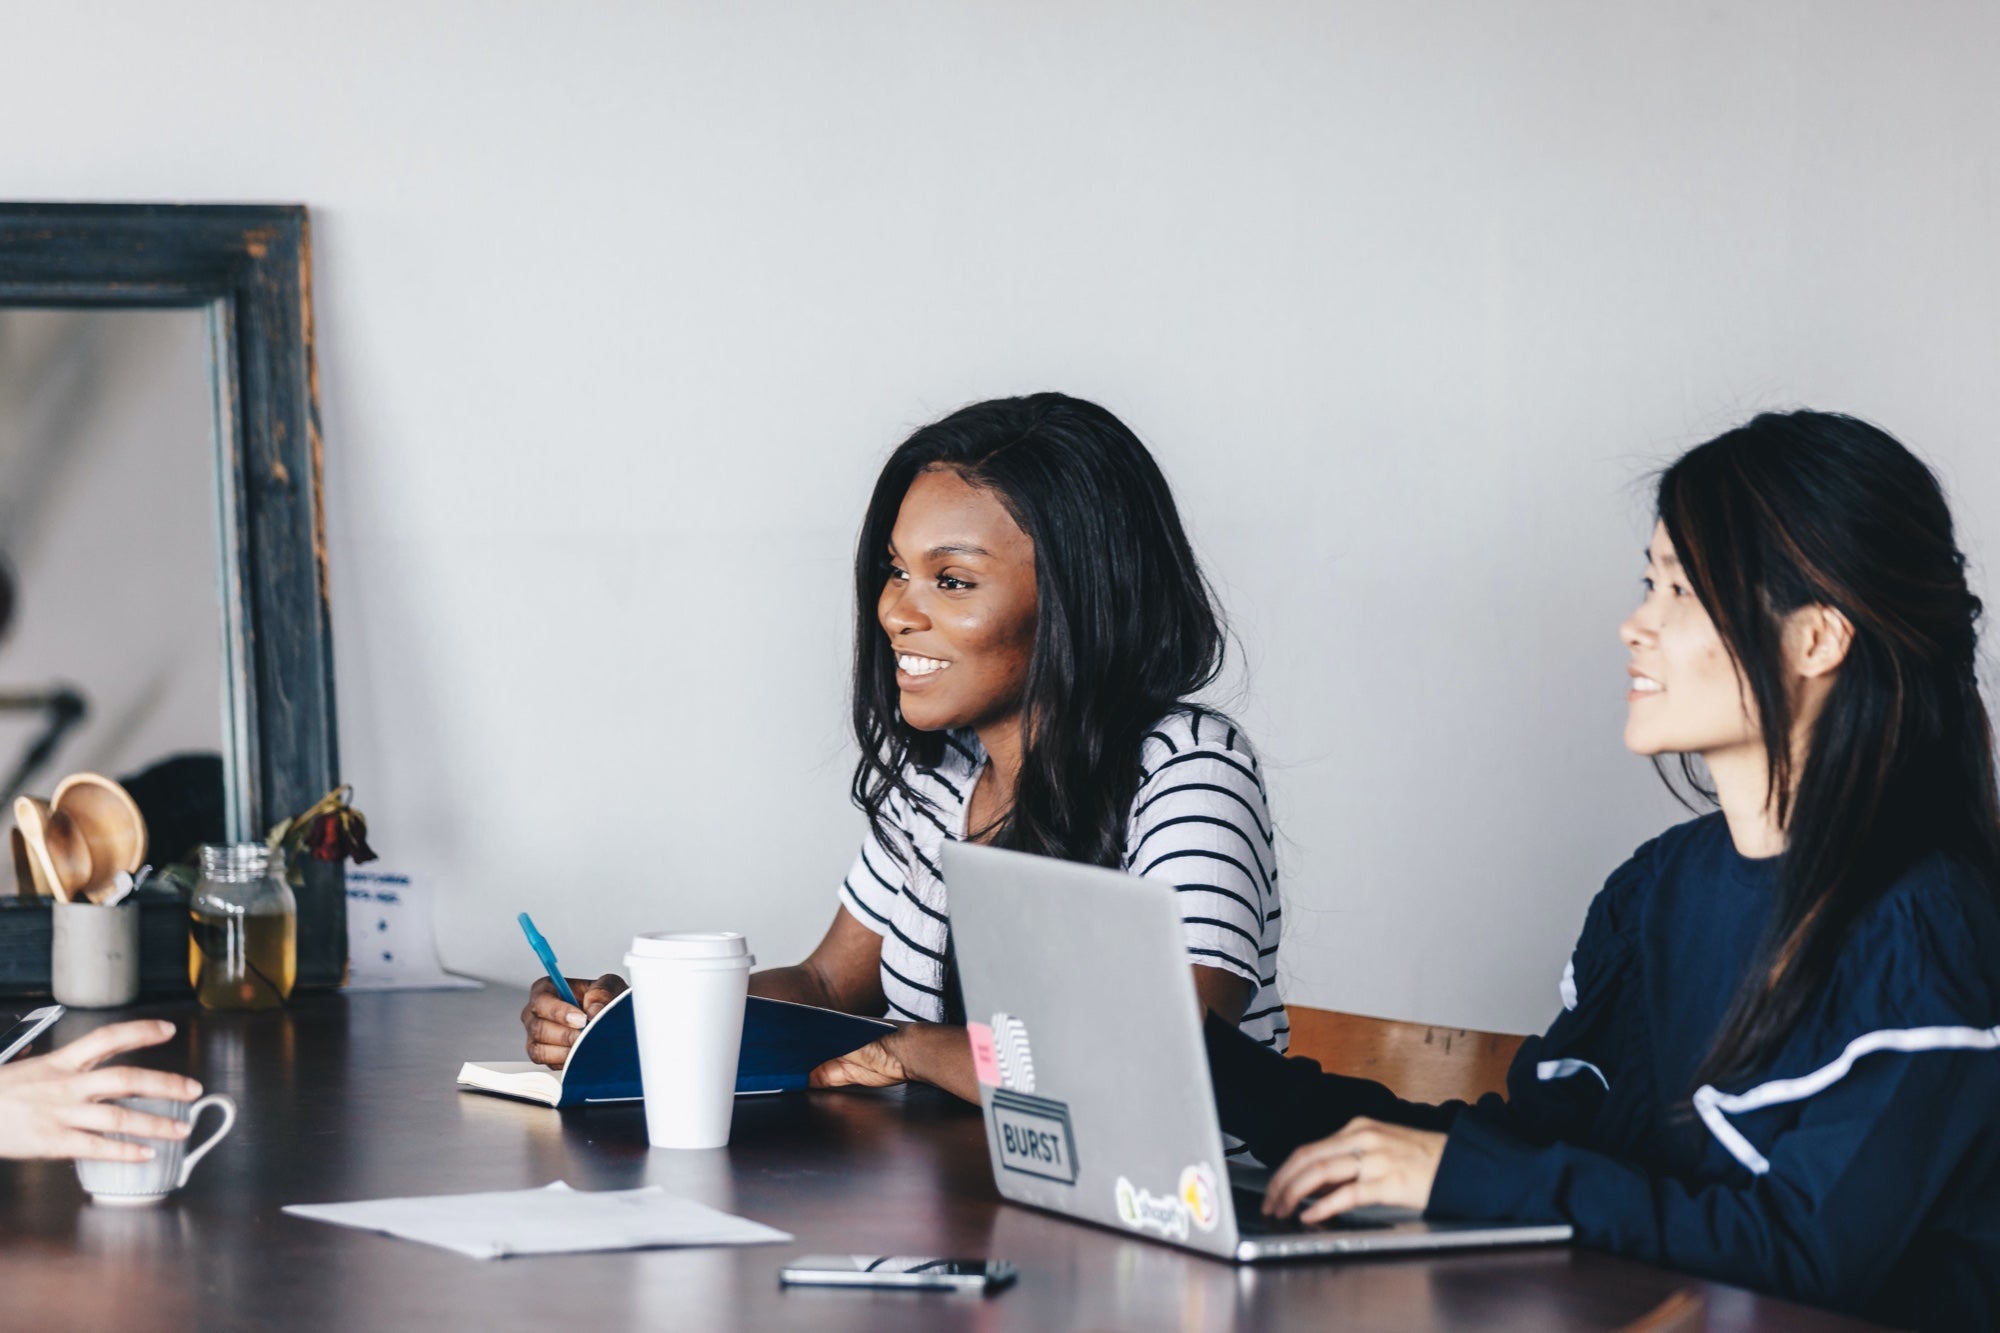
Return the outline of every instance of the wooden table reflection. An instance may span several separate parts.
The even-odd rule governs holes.
[[[977,1112],[929,1090],[801,1095],[740,1102],[731,1147],[713,1152],[649,1151],[636,1106],[565,1112],[457,1092],[452,1081],[462,1059],[507,1058],[518,1045],[518,996],[494,990],[478,993],[303,996],[282,1013],[219,1015],[176,1004],[142,1009],[184,1025],[151,1062],[188,1072],[240,1101],[239,1125],[172,1202],[137,1212],[89,1205],[67,1163],[0,1164],[0,1303],[6,1328],[161,1329],[780,1329],[841,1330],[1260,1329],[1609,1329],[1635,1319],[1684,1286],[1704,1292],[1713,1329],[1853,1329],[1866,1325],[1607,1256],[1565,1249],[1239,1268],[1002,1203],[992,1186]],[[796,1233],[792,1246],[474,1261],[440,1250],[285,1217],[282,1204],[539,1186],[559,1178],[582,1190],[655,1185]],[[778,1288],[775,1272],[787,1257],[813,1251],[1000,1257],[1020,1266],[1019,1285],[993,1297]],[[57,1030],[68,1039],[105,1018],[72,1014]]]

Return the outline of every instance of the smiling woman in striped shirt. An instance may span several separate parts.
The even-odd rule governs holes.
[[[814,1072],[817,1087],[923,1080],[976,1099],[939,856],[943,841],[962,839],[1129,870],[1177,893],[1195,988],[1205,1007],[1265,1047],[1283,1051],[1288,1030],[1274,974],[1281,922],[1271,820],[1258,759],[1233,721],[1189,701],[1220,672],[1224,633],[1163,475],[1141,441],[1109,411],[1083,400],[1047,393],[973,404],[915,432],[886,462],[863,521],[857,552],[853,722],[861,753],[852,792],[870,825],[825,938],[803,963],[754,974],[751,993],[906,1021],[896,1033]],[[564,1004],[542,980],[523,1015],[531,1058],[559,1066],[586,1014]],[[585,1012],[605,1004],[624,982],[606,976],[583,993]]]

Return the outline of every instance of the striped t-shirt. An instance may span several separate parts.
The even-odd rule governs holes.
[[[1140,757],[1143,776],[1127,822],[1125,870],[1173,886],[1178,893],[1189,962],[1219,968],[1250,980],[1256,987],[1240,1025],[1245,1033],[1282,1053],[1290,1030],[1275,981],[1281,917],[1271,818],[1258,761],[1239,729],[1226,716],[1185,707],[1167,715],[1144,739]],[[942,1020],[944,963],[948,932],[947,898],[939,867],[941,844],[965,837],[968,799],[986,759],[973,732],[947,732],[945,754],[937,769],[910,766],[903,774],[912,788],[933,803],[912,808],[893,793],[884,812],[900,838],[886,844],[871,830],[838,895],[854,918],[882,937],[881,978],[891,1018],[934,1022]]]

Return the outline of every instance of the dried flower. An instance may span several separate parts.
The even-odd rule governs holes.
[[[352,861],[359,864],[377,859],[368,843],[366,818],[350,804],[352,787],[344,784],[327,794],[306,811],[273,827],[266,844],[290,865],[302,853],[322,862]]]
[[[366,820],[359,812],[344,807],[320,816],[314,823],[306,840],[306,850],[315,859],[322,861],[351,860],[358,864],[375,860],[375,854],[366,842]]]

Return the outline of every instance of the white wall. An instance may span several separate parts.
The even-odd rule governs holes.
[[[1156,446],[1233,612],[1249,667],[1245,718],[1266,749],[1288,849],[1291,995],[1319,1004],[1500,1028],[1539,1026],[1588,896],[1624,853],[1674,816],[1647,768],[1619,748],[1623,660],[1612,630],[1635,592],[1648,467],[1763,405],[1812,403],[1877,417],[1945,468],[1975,553],[1991,550],[2000,471],[1990,440],[2000,388],[1999,10],[1976,2],[1628,6],[1596,3],[1328,4],[126,4],[24,8],[1,21],[0,190],[16,198],[303,200],[314,208],[343,754],[385,851],[440,882],[449,961],[523,982],[534,973],[511,918],[531,906],[573,969],[611,966],[631,929],[741,925],[766,962],[797,957],[822,930],[855,839],[842,717],[847,547],[877,461],[907,428],[971,398],[1054,385],[1103,400]]]

